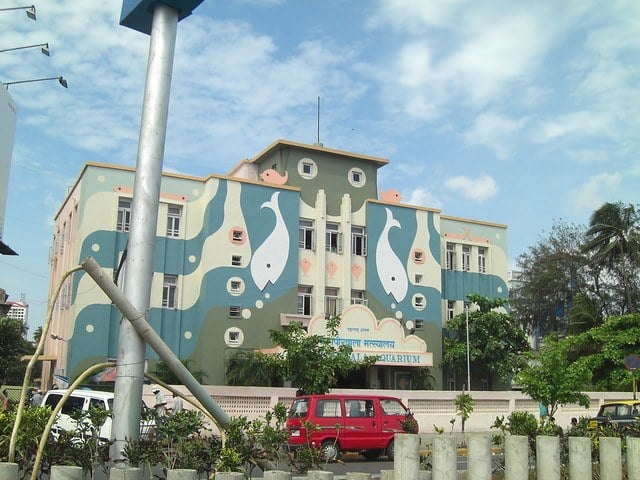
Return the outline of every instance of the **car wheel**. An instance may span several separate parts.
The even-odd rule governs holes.
[[[391,440],[389,444],[386,449],[386,454],[389,460],[394,460],[394,440]]]
[[[321,447],[325,461],[333,461],[337,459],[340,455],[340,449],[338,445],[336,440],[327,440],[323,442]]]
[[[378,459],[382,452],[380,449],[373,449],[371,450],[365,450],[361,452],[362,456],[371,461],[376,460]]]

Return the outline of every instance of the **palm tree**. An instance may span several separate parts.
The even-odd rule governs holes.
[[[42,326],[38,326],[34,331],[32,337],[34,345],[38,345],[39,342],[41,338],[43,330]]]
[[[622,285],[624,293],[623,308],[633,312],[632,290],[630,276],[632,265],[640,256],[640,212],[632,205],[621,202],[609,203],[604,204],[591,215],[589,228],[586,233],[586,241],[582,248],[583,252],[593,254],[595,262],[615,272],[620,271],[622,278]]]

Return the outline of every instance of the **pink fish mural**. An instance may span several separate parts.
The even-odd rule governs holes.
[[[266,183],[277,185],[282,185],[286,183],[288,179],[288,172],[285,171],[284,175],[280,175],[276,170],[272,169],[268,169],[260,174],[260,178]]]
[[[307,259],[303,259],[299,262],[299,266],[305,276],[307,276],[312,266],[312,263]]]
[[[359,280],[359,278],[363,272],[363,268],[358,264],[354,264],[351,269],[351,270],[353,277],[357,280]]]
[[[394,189],[391,189],[384,192],[381,192],[380,195],[381,199],[386,202],[394,203],[398,203],[402,202],[402,196],[399,191],[398,191]]]
[[[333,279],[338,269],[338,267],[335,262],[331,261],[329,262],[328,262],[326,266],[326,270],[329,275],[330,278]]]

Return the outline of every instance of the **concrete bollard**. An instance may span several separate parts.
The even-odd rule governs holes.
[[[334,476],[333,472],[316,470],[311,470],[307,472],[307,479],[310,480],[333,480]]]
[[[167,475],[166,480],[199,480],[199,478],[196,470],[190,469],[172,469],[167,471]]]
[[[274,470],[270,470],[268,471],[264,471],[263,475],[263,479],[266,480],[291,480],[293,475],[289,472]]]
[[[568,441],[569,459],[569,480],[592,480],[591,438],[586,437],[569,437]]]
[[[52,466],[51,471],[50,480],[84,480],[84,473],[81,467],[75,466]]]
[[[0,462],[0,479],[7,480],[18,480],[18,475],[19,471],[17,463]]]
[[[432,476],[433,480],[457,480],[457,446],[456,439],[450,436],[437,435],[434,439],[432,454]],[[404,480],[404,477],[395,477],[399,480]]]
[[[381,470],[380,473],[380,480],[395,480],[395,474],[394,470]]]
[[[491,447],[491,438],[487,435],[472,435],[467,437],[468,448],[467,453],[467,480],[491,480],[492,469],[491,460],[492,462]]]
[[[627,442],[627,450],[626,454],[627,466],[627,480],[640,480],[640,438],[636,437],[628,437],[626,438]]]
[[[420,467],[420,437],[415,434],[396,434],[394,441],[394,464],[395,478],[405,480],[418,480],[418,474]]]
[[[621,447],[621,438],[615,437],[601,437],[599,450],[600,454],[600,480],[621,480],[622,476]]]
[[[142,480],[143,476],[143,469],[136,467],[117,466],[110,469],[109,478],[111,480]]]
[[[371,480],[372,476],[372,475],[368,473],[352,472],[347,472],[346,475],[346,480]]]
[[[529,476],[529,450],[528,437],[519,435],[509,435],[505,437],[505,479],[527,479]]]
[[[560,461],[559,438],[556,436],[538,436],[536,439],[536,460],[537,478],[547,480],[560,480]]]
[[[215,480],[244,480],[245,478],[244,474],[241,472],[218,472],[214,475]]]

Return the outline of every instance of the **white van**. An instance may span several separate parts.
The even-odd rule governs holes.
[[[113,408],[114,396],[113,392],[109,392],[93,390],[75,390],[71,394],[63,406],[52,428],[52,434],[57,435],[61,430],[70,431],[77,429],[77,423],[71,418],[70,414],[75,410],[81,410],[87,412],[91,407],[103,409],[112,412]],[[44,397],[41,406],[46,407],[55,408],[67,390],[59,390],[55,389],[47,392]],[[100,429],[98,436],[100,439],[109,440],[111,436],[112,419],[110,414]],[[141,425],[141,437],[148,435],[154,424],[142,420]],[[146,408],[146,406],[143,401],[143,407]]]

